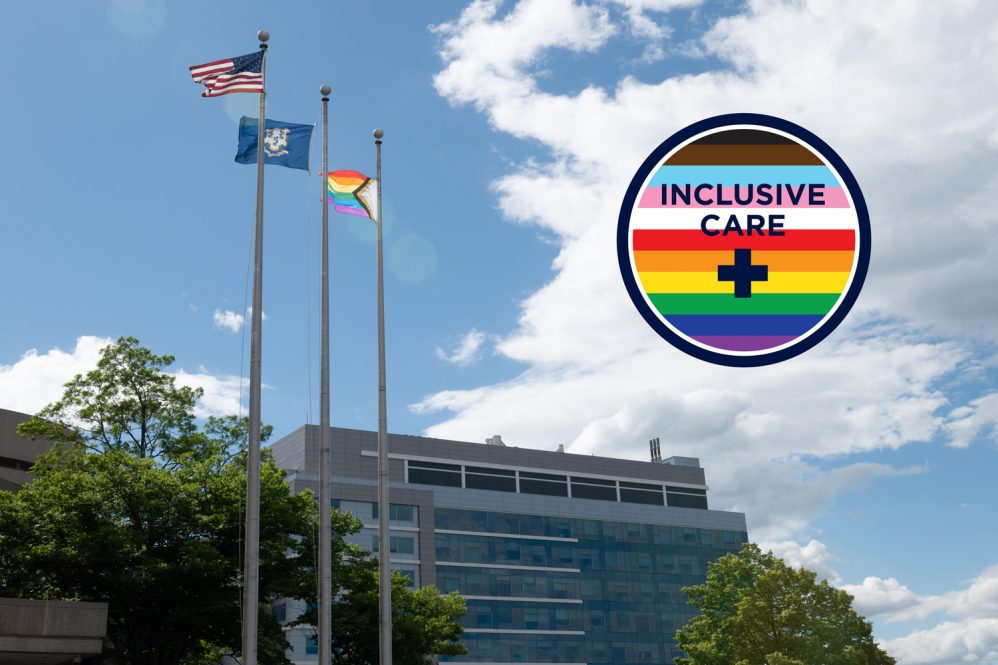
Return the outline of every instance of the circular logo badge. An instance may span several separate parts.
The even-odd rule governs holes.
[[[867,208],[857,182],[842,159],[821,139],[799,126],[776,117],[754,114],[731,114],[706,119],[677,132],[654,150],[637,171],[626,193],[618,221],[617,246],[620,269],[630,297],[646,321],[666,340],[691,356],[728,366],[761,366],[789,359],[816,345],[842,321],[861,291],[869,263],[871,238]]]

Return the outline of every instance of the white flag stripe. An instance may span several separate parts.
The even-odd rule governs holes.
[[[236,86],[251,84],[258,84],[262,85],[262,77],[259,73],[254,75],[243,75],[231,77],[227,77],[206,81],[205,84],[207,88],[218,90]]]
[[[757,209],[707,208],[637,208],[632,211],[630,229],[697,230],[701,229],[701,221],[708,215],[715,215],[719,218],[707,222],[709,229],[723,231],[731,215],[735,215],[743,232],[747,231],[748,215],[760,215],[763,220],[763,229],[768,230],[769,215],[783,215],[783,219],[773,220],[782,224],[782,229],[848,229],[853,230],[858,228],[857,216],[852,209],[842,208],[830,208],[826,209],[814,208],[761,208]]]
[[[189,68],[192,76],[196,82],[200,83],[205,78],[213,74],[223,73],[230,70],[234,67],[234,62],[231,60],[193,67]]]
[[[237,92],[263,92],[263,87],[262,83],[255,86],[247,87],[241,87],[227,88],[223,90],[208,90],[202,93],[202,97],[211,97],[224,95]]]

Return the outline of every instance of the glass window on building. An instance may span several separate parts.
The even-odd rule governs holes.
[[[335,507],[344,512],[348,512],[365,522],[369,522],[377,517],[376,510],[377,504],[371,502],[342,500],[337,502],[339,505]]]
[[[496,594],[499,596],[512,596],[512,587],[510,577],[510,575],[505,573],[497,573],[495,577],[496,581]]]
[[[415,550],[414,543],[414,537],[404,536],[390,536],[390,553],[393,554],[397,553],[402,554],[413,554]],[[380,552],[380,547],[379,536],[375,535],[372,539],[372,552]]]
[[[511,470],[466,466],[465,471],[465,488],[496,491],[516,492],[516,472]]]
[[[684,575],[700,575],[698,557],[682,555],[679,558],[679,572]]]
[[[317,638],[315,635],[306,637],[306,655],[318,655],[318,647]]]
[[[400,522],[408,524],[415,524],[417,521],[417,511],[416,507],[411,505],[397,504],[390,504],[389,518],[390,522]],[[373,519],[378,519],[379,515],[378,508],[378,503],[373,503],[371,513]]]
[[[456,487],[462,487],[461,470],[460,465],[445,464],[408,460],[408,483]]]
[[[414,537],[396,536],[391,536],[391,546],[390,550],[392,553],[409,554],[414,554]]]

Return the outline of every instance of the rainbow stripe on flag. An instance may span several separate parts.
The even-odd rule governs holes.
[[[844,188],[834,172],[811,150],[779,134],[749,129],[735,129],[712,134],[688,144],[668,157],[647,182],[631,215],[632,268],[647,299],[670,328],[703,347],[732,352],[759,353],[786,345],[816,329],[835,307],[851,283],[857,260],[857,217]],[[820,185],[818,198],[800,194],[808,184]],[[747,230],[748,215],[755,215],[756,229]],[[775,227],[770,228],[770,215],[775,215]]]
[[[360,216],[365,216],[376,222],[378,221],[377,198],[378,185],[377,180],[370,178],[359,172],[351,170],[341,170],[328,173],[327,184],[328,202],[333,204],[335,211]]]

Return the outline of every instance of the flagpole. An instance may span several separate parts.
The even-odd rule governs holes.
[[[320,454],[319,533],[319,572],[318,641],[318,665],[331,665],[331,528],[330,519],[330,374],[329,351],[329,258],[328,207],[325,182],[328,177],[328,105],[331,88],[324,84],[320,89],[322,105],[323,132],[322,139],[322,165],[323,185],[321,189],[322,210],[321,327],[320,432],[319,436]]]
[[[257,178],[253,296],[251,319],[251,344],[248,440],[246,529],[243,606],[242,665],[257,665],[257,651],[259,596],[259,534],[261,393],[262,287],[264,164],[265,113],[266,90],[265,85],[265,68],[269,34],[265,29],[257,33],[262,53],[261,74],[264,89],[260,91],[257,142]]]
[[[378,495],[379,517],[379,571],[380,665],[392,665],[392,635],[390,549],[390,511],[388,483],[387,431],[384,311],[383,256],[382,246],[383,226],[381,147],[384,131],[375,128],[377,197],[377,294],[378,338]]]

